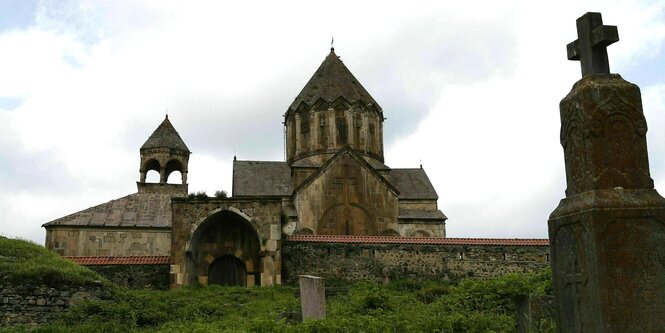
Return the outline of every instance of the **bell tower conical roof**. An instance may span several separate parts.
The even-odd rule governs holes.
[[[290,106],[287,112],[295,110],[303,102],[310,106],[322,99],[329,103],[331,103],[340,97],[353,104],[361,102],[367,106],[372,106],[381,114],[382,110],[378,104],[344,64],[335,53],[332,47],[331,51],[298,95]]]
[[[155,148],[173,148],[190,152],[188,148],[178,133],[169,120],[167,114],[164,120],[150,136],[145,143],[141,146],[140,150]]]

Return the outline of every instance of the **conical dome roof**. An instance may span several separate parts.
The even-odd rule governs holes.
[[[188,148],[178,133],[169,120],[167,115],[164,120],[141,147],[141,150],[153,148],[173,148],[188,151],[190,150]]]
[[[334,47],[331,51],[288,109],[295,110],[303,102],[311,106],[320,99],[322,99],[330,103],[341,97],[353,104],[361,102],[367,106],[374,106],[378,112],[382,112],[380,107],[367,91],[354,76],[334,52]]]

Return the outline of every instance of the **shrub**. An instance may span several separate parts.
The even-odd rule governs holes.
[[[207,199],[208,197],[207,193],[204,191],[199,191],[195,193],[189,193],[188,195],[188,199]]]

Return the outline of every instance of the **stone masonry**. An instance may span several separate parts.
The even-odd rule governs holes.
[[[290,236],[282,248],[283,264],[283,282],[287,284],[297,284],[299,275],[307,274],[321,276],[332,283],[339,282],[365,280],[385,281],[393,279],[414,279],[419,280],[436,279],[455,279],[465,277],[476,277],[483,278],[500,276],[509,273],[522,273],[542,270],[549,265],[549,250],[546,240],[530,240],[448,239],[437,242],[431,239],[422,238],[406,239],[401,243],[371,243],[366,240],[359,240],[352,237]]]
[[[105,298],[105,292],[101,286],[63,286],[56,288],[43,285],[38,286],[28,285],[11,285],[0,282],[0,327],[20,324],[33,325],[46,323],[57,319],[71,306],[85,300]]]

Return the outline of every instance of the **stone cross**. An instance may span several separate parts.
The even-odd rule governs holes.
[[[326,317],[325,294],[325,286],[324,279],[321,277],[306,275],[299,275],[299,282],[302,314],[303,320],[314,319],[322,319]]]
[[[639,86],[626,81],[617,74],[610,74],[605,46],[618,40],[616,28],[603,26],[600,13],[588,13],[577,20],[579,39],[568,46],[569,58],[581,60],[583,76],[559,104],[561,124],[560,138],[563,150],[568,190],[556,209],[551,214],[548,223],[558,333],[593,332],[622,333],[665,332],[665,246],[665,199],[654,188],[654,182],[650,175],[646,137],[647,123],[643,112]]]
[[[600,13],[589,12],[576,20],[578,39],[567,45],[567,55],[569,60],[577,60],[581,61],[582,77],[592,74],[610,73],[607,51],[606,47],[619,40],[617,26],[605,26],[602,22],[602,17]]]

